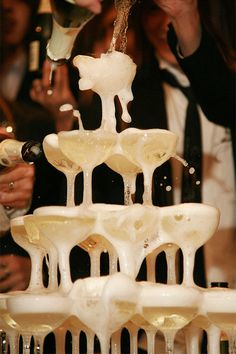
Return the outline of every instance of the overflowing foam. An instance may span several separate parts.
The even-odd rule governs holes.
[[[127,107],[128,102],[133,99],[133,95],[131,89],[132,82],[136,72],[136,65],[128,55],[117,51],[113,51],[106,54],[102,54],[100,58],[95,58],[87,56],[79,55],[74,58],[73,63],[78,69],[80,74],[79,87],[82,90],[86,90],[91,89],[100,96],[102,105],[102,121],[101,128],[105,130],[115,132],[116,130],[116,121],[114,105],[114,100],[115,96],[118,96],[122,107],[123,112],[121,118],[126,122],[131,122],[131,118],[128,112]]]

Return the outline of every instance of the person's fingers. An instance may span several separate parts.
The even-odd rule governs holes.
[[[76,0],[76,2],[79,6],[84,7],[93,12],[96,14],[100,13],[101,11],[101,1],[99,0]]]
[[[29,279],[24,278],[20,273],[10,273],[4,280],[0,281],[0,293],[5,293],[10,291],[21,290],[25,290],[27,287],[29,283]]]
[[[0,257],[0,292],[6,292],[16,290],[25,290],[29,284],[31,272],[31,263],[30,258],[13,255],[4,255]]]
[[[8,168],[4,169],[0,174],[0,184],[4,184],[5,183],[7,184],[11,182],[12,181],[16,181],[26,177],[28,178],[32,177],[33,178],[35,174],[35,166],[32,164],[20,163],[15,166],[10,168]]]
[[[43,66],[42,73],[43,71],[42,80],[42,85],[44,89],[48,89],[50,85],[51,71],[51,65],[49,61],[47,60],[45,60],[43,64]]]

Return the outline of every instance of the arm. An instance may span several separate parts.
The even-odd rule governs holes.
[[[96,14],[100,13],[101,11],[101,0],[75,0],[75,3],[82,7],[84,7],[93,12]]]
[[[169,32],[169,43],[181,67],[189,79],[198,101],[207,117],[216,123],[229,126],[235,128],[236,100],[236,96],[235,92],[236,86],[235,75],[227,66],[217,46],[217,44],[211,35],[205,31],[201,24],[199,13],[197,5],[197,0],[155,0],[158,5],[170,16],[172,25]],[[183,57],[181,57],[177,51],[178,45]]]
[[[199,13],[198,8],[198,4],[197,0],[155,0],[156,3],[170,18],[176,33],[180,47],[183,56],[187,56],[193,54],[198,47],[200,43],[201,39],[201,25]]]

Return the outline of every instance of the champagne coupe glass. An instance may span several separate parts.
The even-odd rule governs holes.
[[[133,203],[132,200],[132,196],[135,192],[135,186],[137,174],[142,172],[142,171],[139,166],[135,165],[131,161],[127,159],[123,151],[119,141],[120,137],[120,134],[118,134],[117,144],[115,146],[112,151],[111,156],[105,161],[106,165],[116,172],[122,176],[124,185],[124,203],[125,205],[129,205]]]
[[[113,274],[113,273],[117,272],[117,263],[118,259],[117,254],[114,248],[110,242],[104,237],[98,234],[93,234],[78,245],[86,251],[87,251],[90,257],[91,266],[90,273],[91,277],[96,277],[100,275],[100,257],[103,251],[104,252],[108,252],[109,256],[109,274]]]
[[[201,292],[195,287],[188,287],[181,285],[176,285],[156,284],[149,282],[142,282],[140,291],[139,304],[141,310],[141,314],[144,319],[158,330],[162,331],[164,335],[166,344],[166,354],[174,354],[174,339],[177,332],[193,320],[197,316],[199,307],[202,299]]]
[[[157,330],[157,328],[144,319],[140,314],[136,314],[136,315],[132,317],[131,322],[135,324],[138,328],[142,328],[145,332],[147,337],[147,344],[148,354],[155,354],[155,338]]]
[[[73,131],[67,132],[62,132],[58,133],[59,146],[62,152],[72,161],[77,165],[81,166],[84,176],[84,185],[83,204],[87,206],[87,205],[92,204],[92,173],[94,168],[104,162],[108,157],[113,147],[116,143],[117,134],[105,131],[99,129],[94,131],[90,130]]]
[[[131,276],[132,278],[136,278],[142,262],[146,255],[158,246],[159,246],[158,230],[159,214],[159,208],[154,206],[147,206],[139,204],[134,204],[129,206],[123,206],[122,208],[116,209],[111,205],[106,211],[100,207],[101,211],[100,218],[103,229],[100,233],[103,235],[109,240],[116,250],[119,260],[121,272]]]
[[[6,303],[7,299],[7,298],[12,295],[6,294],[0,294],[0,339],[1,343],[0,344],[1,354],[8,354],[8,343],[10,348],[10,352],[13,354],[18,354],[19,352],[19,333],[18,331],[19,329],[17,325],[10,316],[8,312]]]
[[[87,345],[87,353],[93,353],[94,351],[94,332],[84,324],[80,320],[78,317],[74,316],[70,316],[61,326],[57,328],[54,332],[56,339],[56,353],[59,354],[60,352],[64,353],[64,346],[60,349],[60,344],[61,340],[60,339],[61,335],[66,334],[66,331],[69,330],[72,336],[72,354],[76,354],[80,353],[79,342],[80,333],[82,332],[86,335]]]
[[[75,206],[74,197],[74,185],[76,176],[82,171],[81,167],[73,162],[64,155],[59,147],[58,142],[58,135],[53,133],[48,135],[44,138],[43,145],[44,152],[46,157],[50,164],[60,171],[64,173],[67,181],[67,200],[66,205],[70,207]]]
[[[234,289],[222,288],[218,287],[216,288],[211,288],[204,292],[204,305],[206,313],[210,321],[215,325],[225,332],[228,338],[229,342],[229,354],[236,354],[236,290]]]
[[[74,302],[74,306],[72,310],[72,314],[77,317],[96,334],[99,339],[101,348],[101,354],[109,354],[109,344],[111,335],[115,332],[135,314],[136,310],[136,306],[139,287],[133,280],[121,273],[117,273],[112,275],[99,277],[93,277],[77,280],[73,285],[73,287],[69,295]]]
[[[152,179],[154,170],[175,155],[177,142],[177,136],[173,133],[167,130],[157,129],[152,129],[142,130],[134,128],[128,128],[120,133],[120,143],[127,158],[133,163],[142,169],[144,176],[144,185],[143,204],[152,204]]]
[[[214,207],[208,205],[197,203],[185,203],[181,204],[160,208],[160,233],[160,237],[172,239],[172,242],[179,246],[183,253],[184,266],[183,285],[194,286],[193,276],[194,260],[196,250],[212,237],[218,226],[219,220],[219,210]]]
[[[91,89],[99,95],[101,99],[102,109],[102,117],[101,128],[107,131],[116,132],[116,120],[114,99],[116,95],[119,98],[122,110],[122,120],[126,122],[131,122],[131,118],[128,112],[127,105],[133,98],[131,87],[136,71],[136,65],[129,56],[121,52],[113,50],[106,53],[102,54],[100,58],[95,58],[83,55],[79,55],[74,58],[73,63],[78,69],[80,74],[79,87],[82,90]]]
[[[159,254],[163,251],[165,252],[167,264],[167,284],[175,284],[177,283],[176,276],[176,254],[179,248],[178,246],[171,242],[170,242],[163,244],[156,249],[151,253],[147,255],[146,259],[147,269],[147,280],[149,281],[156,282],[156,259]]]
[[[202,330],[205,330],[207,334],[207,354],[221,354],[220,345],[221,330],[216,326],[208,319],[207,315],[202,313],[200,312],[196,318],[194,318],[192,322],[184,328],[185,339],[187,352],[189,354],[201,354],[201,348]]]
[[[60,207],[52,206],[50,207],[42,207],[35,210],[33,215],[29,215],[25,222],[26,227],[33,229],[34,227],[35,233],[49,241],[56,248],[58,255],[59,269],[61,278],[60,289],[61,291],[65,292],[69,291],[72,285],[69,259],[70,252],[73,247],[88,237],[92,230],[95,222],[94,213],[82,207]]]
[[[31,262],[31,273],[30,282],[27,290],[30,291],[30,290],[34,291],[44,289],[43,280],[43,271],[42,267],[43,263],[43,259],[45,255],[45,250],[41,244],[36,240],[32,240],[25,229],[24,222],[25,216],[21,216],[15,218],[11,220],[11,233],[14,241],[27,251],[30,256]]]
[[[23,354],[30,354],[30,346],[31,336],[34,336],[36,342],[35,349],[35,354],[43,354],[43,343],[45,336],[59,326],[70,314],[71,303],[68,297],[63,296],[58,293],[31,293],[23,292],[9,297],[7,300],[7,309],[12,319],[20,329],[23,339]]]

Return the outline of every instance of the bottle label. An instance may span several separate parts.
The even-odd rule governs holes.
[[[40,42],[38,41],[33,41],[30,43],[29,50],[29,71],[31,71],[31,72],[39,70],[39,66],[40,52]]]

